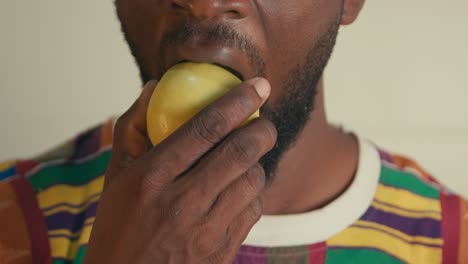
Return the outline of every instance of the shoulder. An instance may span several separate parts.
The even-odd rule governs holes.
[[[427,229],[427,235],[433,237],[438,233],[442,241],[442,257],[445,263],[463,263],[468,262],[468,252],[465,250],[468,246],[468,201],[460,195],[453,192],[432,175],[420,165],[410,158],[400,155],[393,154],[380,150],[380,154],[382,162],[379,186],[374,203],[375,204],[384,208],[386,204],[402,210],[394,213],[397,215],[405,215],[411,219],[419,219],[417,228],[420,230]]]
[[[71,260],[80,253],[80,246],[86,243],[95,214],[98,199],[102,190],[104,179],[104,173],[110,158],[113,126],[113,118],[103,123],[95,126],[81,133],[74,138],[34,158],[25,160],[14,160],[0,163],[0,205],[8,201],[13,201],[17,220],[14,229],[17,234],[24,233],[24,252],[29,252],[33,259]],[[9,241],[0,225],[0,241],[4,246],[15,240]],[[2,214],[2,207],[0,206],[0,219]],[[7,214],[13,215],[10,209]],[[2,258],[0,253],[0,263]]]
[[[29,179],[29,178],[44,174],[39,173],[52,167],[61,167],[72,166],[75,164],[83,163],[83,161],[93,159],[101,153],[111,149],[113,124],[114,119],[110,119],[105,122],[94,126],[82,132],[73,138],[46,151],[32,158],[26,159],[17,159],[0,162],[0,182],[7,182],[12,180],[21,175]]]

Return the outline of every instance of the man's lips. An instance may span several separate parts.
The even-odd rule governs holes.
[[[178,63],[190,61],[190,62],[209,63],[219,66],[229,71],[243,81],[253,77],[253,72],[249,65],[247,56],[239,51],[232,48],[216,45],[194,46],[188,46],[174,46],[168,47],[163,55],[163,69],[165,73],[170,68]]]

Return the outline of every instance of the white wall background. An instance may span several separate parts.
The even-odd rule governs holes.
[[[433,0],[403,0],[383,1],[373,0],[367,2],[360,19],[354,25],[342,29],[335,52],[326,74],[326,104],[330,119],[371,139],[388,150],[412,156],[447,185],[468,197],[468,72],[468,0],[437,1]],[[126,110],[138,95],[140,84],[137,71],[120,31],[111,0],[100,1],[90,0],[71,1],[67,0],[2,0],[0,4],[0,160],[35,155],[73,136],[78,132]]]

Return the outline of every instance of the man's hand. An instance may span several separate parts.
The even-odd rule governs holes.
[[[146,109],[156,82],[148,82],[136,103],[116,122],[112,157],[105,177],[105,184],[84,263],[232,263],[241,244],[262,213],[261,192],[265,184],[264,171],[257,161],[273,147],[276,141],[276,129],[270,121],[260,118],[251,122],[245,127],[239,128],[266,100],[270,92],[270,87],[266,79],[256,78],[243,83],[203,110],[157,146],[148,151],[146,131]]]

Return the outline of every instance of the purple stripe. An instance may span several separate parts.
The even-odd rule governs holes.
[[[97,202],[95,202],[88,206],[85,211],[83,211],[77,214],[73,214],[68,212],[60,212],[47,217],[46,216],[46,221],[48,226],[48,230],[66,229],[71,231],[73,233],[77,232],[83,228],[86,219],[96,216]]]
[[[387,231],[374,227],[365,226],[357,224],[354,224],[353,227],[358,227],[362,229],[366,229],[375,230],[384,233],[400,240],[404,242],[405,243],[413,245],[420,245],[428,247],[439,248],[442,246],[438,244],[431,244],[420,242],[411,241],[397,235],[391,233]]]
[[[390,163],[394,163],[394,161],[391,155],[384,151],[380,149],[378,149],[378,150],[380,157],[381,160],[386,161]]]
[[[96,127],[84,132],[84,133],[80,135],[76,138],[75,145],[75,151],[72,160],[80,159],[98,151],[100,146],[100,140],[102,125],[97,127]]]
[[[374,202],[378,204],[385,205],[385,206],[397,209],[408,212],[418,213],[422,214],[426,214],[430,213],[435,214],[441,214],[441,212],[433,210],[413,210],[402,208],[398,206],[384,202],[381,201],[374,198]]]
[[[363,220],[378,223],[392,228],[400,231],[408,235],[413,236],[423,236],[433,238],[441,238],[441,228],[440,221],[430,218],[414,218],[406,217],[395,214],[385,212],[377,209],[371,206],[367,211],[360,219]]]
[[[68,203],[59,203],[49,207],[43,208],[41,209],[45,212],[49,211],[58,207],[60,207],[64,206],[70,208],[81,208],[87,205],[92,200],[95,198],[100,196],[101,194],[102,193],[97,193],[93,195],[88,197],[86,201],[77,205]]]
[[[234,264],[262,264],[267,263],[267,249],[262,247],[258,247],[243,245],[239,250],[237,255],[233,263]]]

